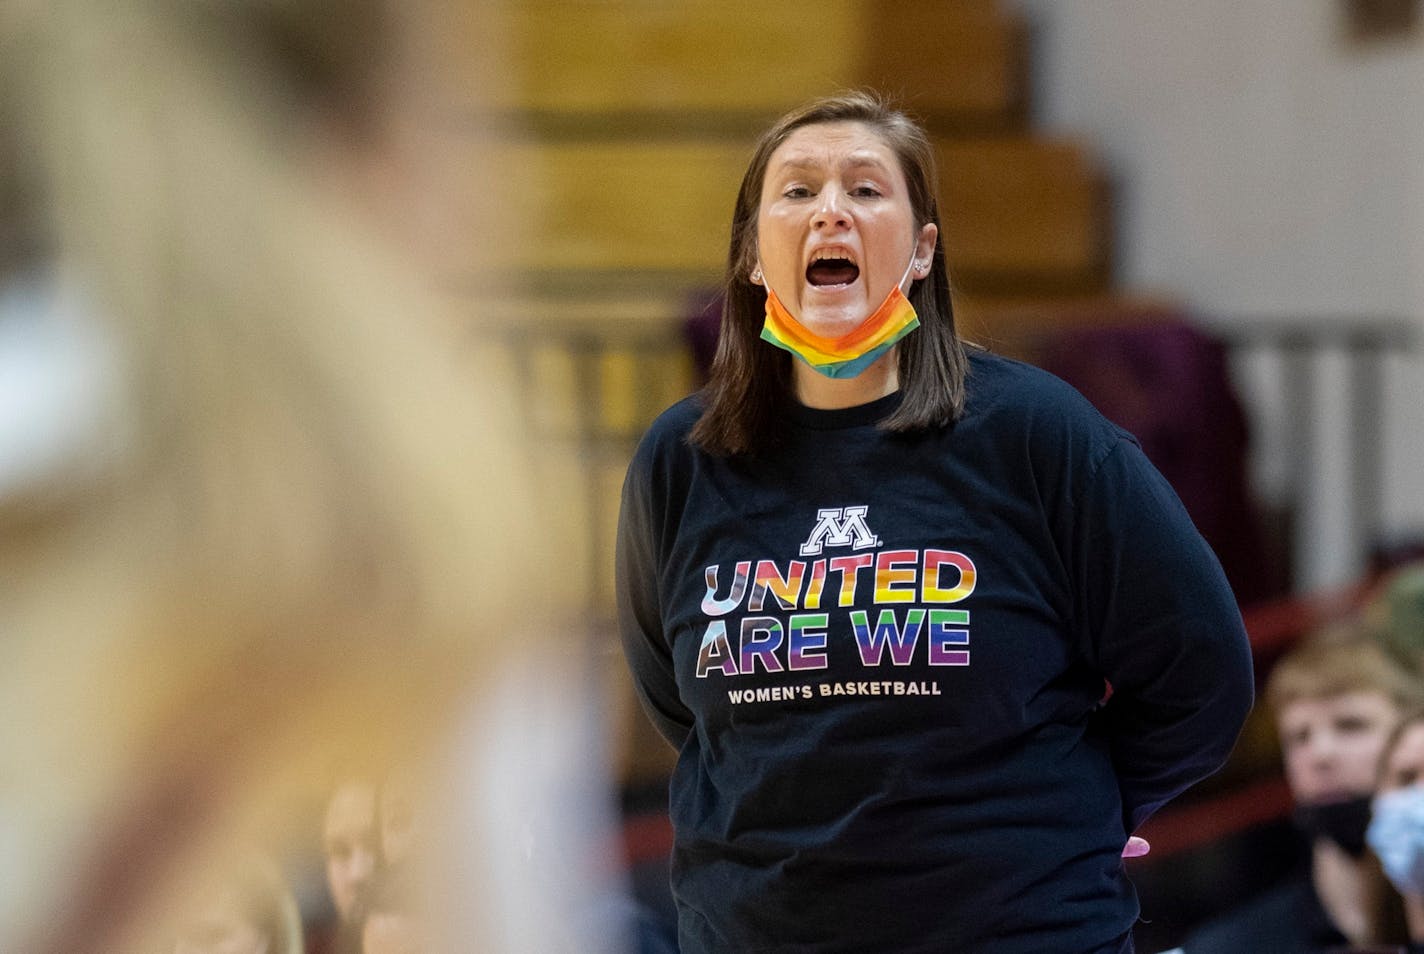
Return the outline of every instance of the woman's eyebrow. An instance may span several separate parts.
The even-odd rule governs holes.
[[[793,154],[779,161],[774,168],[775,172],[810,170],[819,169],[824,165],[820,160],[810,154]],[[872,168],[883,170],[889,168],[880,156],[872,152],[858,152],[846,156],[839,166],[844,169],[861,168]]]
[[[848,155],[842,164],[842,168],[860,168],[871,167],[883,170],[888,167],[879,155],[869,152],[859,152]]]
[[[799,171],[813,169],[819,167],[820,163],[810,156],[806,155],[793,155],[780,160],[772,167],[772,171],[778,173],[789,171]]]

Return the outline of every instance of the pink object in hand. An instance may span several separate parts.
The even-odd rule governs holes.
[[[1148,854],[1150,850],[1150,844],[1143,838],[1136,836],[1130,836],[1122,852],[1122,858],[1132,858],[1144,856]]]

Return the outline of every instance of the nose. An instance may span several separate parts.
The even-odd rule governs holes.
[[[1327,770],[1333,766],[1338,754],[1337,741],[1330,732],[1318,732],[1313,735],[1310,741],[1307,756],[1308,763],[1318,771]]]
[[[845,205],[841,193],[835,189],[828,188],[823,190],[816,206],[811,224],[813,228],[819,230],[833,227],[840,228],[849,227],[850,223],[849,211]]]

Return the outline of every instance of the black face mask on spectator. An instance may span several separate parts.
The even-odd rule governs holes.
[[[1335,843],[1352,857],[1360,857],[1366,849],[1365,834],[1371,819],[1371,796],[1366,795],[1342,801],[1313,804],[1297,804],[1293,814],[1293,821],[1312,839],[1325,838]]]

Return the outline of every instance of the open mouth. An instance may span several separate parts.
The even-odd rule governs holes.
[[[827,287],[849,285],[858,278],[860,268],[848,259],[836,257],[814,259],[808,266],[805,273],[808,284],[817,287]]]

